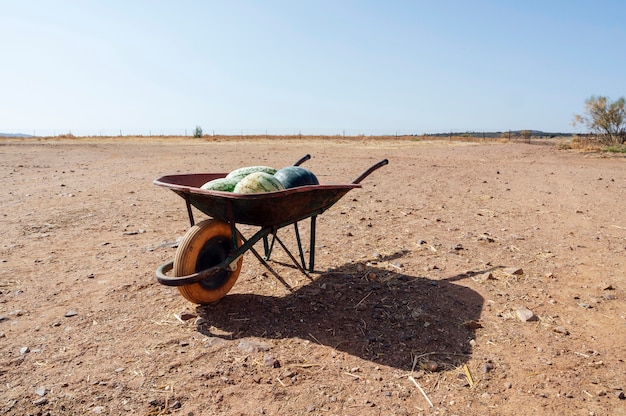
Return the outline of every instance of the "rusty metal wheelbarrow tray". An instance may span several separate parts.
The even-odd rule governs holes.
[[[236,194],[229,192],[213,191],[199,189],[203,184],[212,180],[225,177],[224,174],[194,174],[163,176],[153,182],[157,185],[167,187],[182,197],[191,205],[210,217],[227,222],[265,227],[279,228],[315,215],[318,215],[332,206],[348,192],[353,189],[360,188],[360,184],[317,185],[305,186],[267,193],[247,194]]]

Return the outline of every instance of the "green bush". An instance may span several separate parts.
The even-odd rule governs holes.
[[[611,146],[606,148],[606,151],[612,153],[626,153],[626,145],[614,145],[616,146]]]

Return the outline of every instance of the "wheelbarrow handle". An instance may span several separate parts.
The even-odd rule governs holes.
[[[295,162],[293,166],[298,166],[310,159],[311,159],[311,155],[309,154],[307,154],[301,158],[296,162]]]
[[[351,182],[354,184],[359,184],[359,183],[373,172],[381,167],[386,165],[389,163],[388,159],[384,159],[369,168],[354,180]]]

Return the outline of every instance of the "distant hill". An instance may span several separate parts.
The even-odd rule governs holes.
[[[0,133],[0,137],[14,137],[23,138],[34,137],[34,136],[26,134],[18,133]]]
[[[502,131],[492,132],[478,132],[474,131],[458,132],[452,132],[428,134],[424,136],[445,137],[454,136],[477,137],[494,138],[503,137],[510,134],[512,136],[520,136],[523,130],[508,131],[500,132]],[[545,132],[537,130],[525,130],[530,131],[531,135],[535,137],[568,137],[573,135],[573,133],[555,132]]]

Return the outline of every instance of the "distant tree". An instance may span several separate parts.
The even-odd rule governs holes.
[[[196,126],[194,132],[193,137],[196,138],[201,138],[203,134],[202,128],[200,126]]]
[[[585,101],[585,113],[581,115],[576,114],[573,121],[573,125],[584,124],[590,131],[599,135],[605,136],[608,142],[614,144],[619,144],[624,143],[626,136],[626,102],[623,96],[617,100],[612,102],[608,97],[600,96],[592,96]]]
[[[527,143],[530,143],[532,132],[529,130],[521,130],[520,135],[521,140],[522,140]]]

